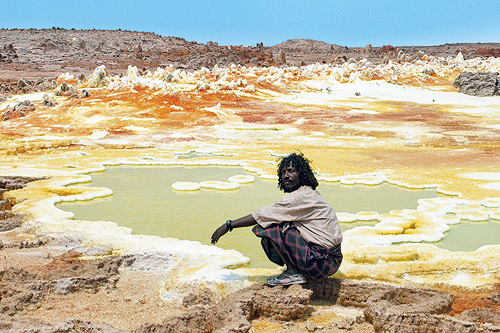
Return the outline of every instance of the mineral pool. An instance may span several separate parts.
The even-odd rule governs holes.
[[[276,180],[264,180],[256,176],[254,182],[243,184],[236,190],[223,191],[210,189],[202,189],[198,191],[175,191],[171,186],[179,180],[192,182],[215,181],[225,181],[232,176],[246,174],[241,168],[221,167],[179,167],[122,166],[109,168],[105,171],[91,174],[93,186],[110,188],[113,192],[112,196],[85,201],[67,202],[60,203],[56,207],[75,213],[75,219],[98,221],[102,220],[111,221],[132,229],[133,233],[198,241],[206,245],[210,244],[210,237],[214,230],[228,219],[235,219],[250,213],[281,198],[284,194],[278,190]],[[364,225],[376,225],[377,214],[389,213],[391,210],[416,209],[418,200],[424,198],[433,198],[437,196],[436,190],[413,190],[385,184],[375,186],[357,185],[343,185],[332,182],[321,182],[318,189],[324,198],[340,213],[359,214],[355,222],[341,222],[342,231]],[[220,239],[218,246],[228,249],[235,249],[251,259],[249,267],[275,267],[273,263],[269,262],[260,246],[259,239],[253,235],[250,228],[235,229]],[[468,236],[462,235],[450,245],[458,249],[462,246],[461,239]],[[363,213],[369,217],[359,218]]]

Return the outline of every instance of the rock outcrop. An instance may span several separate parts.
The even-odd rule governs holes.
[[[133,332],[137,333],[152,332],[247,332],[251,329],[251,320],[260,317],[264,317],[287,321],[302,318],[308,307],[312,292],[299,286],[292,286],[287,288],[281,287],[272,288],[263,284],[257,284],[231,294],[225,299],[214,305],[201,308],[195,308],[184,315],[167,318],[162,324],[144,325]]]
[[[38,308],[49,294],[64,295],[77,292],[82,290],[94,293],[101,287],[113,288],[119,279],[118,274],[118,269],[123,263],[124,257],[109,257],[89,262],[79,260],[76,253],[69,252],[65,255],[55,258],[46,270],[46,273],[41,273],[19,269],[8,268],[4,270],[0,271],[0,314],[14,315],[18,312]]]
[[[118,333],[123,331],[116,329],[109,325],[105,324],[81,320],[75,319],[71,319],[54,323],[50,323],[45,321],[29,318],[16,318],[9,316],[0,314],[0,331],[5,332],[28,332],[51,333],[82,333],[86,332],[101,333]]]
[[[462,320],[479,323],[489,323],[500,327],[500,313],[496,311],[490,309],[484,308],[477,308],[473,309],[467,310],[461,313],[460,318]]]
[[[459,92],[470,95],[483,97],[490,96],[500,96],[500,77],[498,72],[480,72],[476,73],[468,72],[464,72],[459,75],[454,81],[453,86],[459,89]]]
[[[23,220],[22,216],[14,214],[11,210],[14,203],[11,198],[4,197],[4,193],[11,190],[20,189],[26,186],[27,183],[38,180],[42,179],[44,178],[30,177],[21,177],[13,176],[11,177],[0,177],[0,232],[5,231],[11,230],[18,227],[22,224]]]
[[[232,63],[248,66],[256,66],[307,65],[315,63],[336,63],[343,58],[365,59],[374,64],[386,63],[390,61],[411,61],[421,58],[423,54],[439,57],[454,57],[461,52],[466,59],[477,57],[498,56],[500,48],[498,43],[463,44],[448,44],[436,46],[414,46],[410,47],[385,45],[381,47],[348,47],[310,39],[294,39],[272,46],[264,46],[262,42],[252,46],[221,45],[211,41],[205,44],[190,42],[178,37],[165,37],[146,32],[99,30],[71,30],[55,28],[42,30],[32,29],[0,29],[0,73],[9,85],[15,86],[20,70],[27,81],[41,77],[55,77],[63,70],[76,75],[81,73],[90,74],[97,65],[105,65],[112,75],[126,72],[129,64],[144,70],[171,65],[178,69],[195,70],[203,67],[212,68],[216,65],[226,66]]]
[[[261,66],[265,63],[272,65],[276,65],[272,52],[268,47],[248,46],[223,46],[210,41],[206,45],[194,42],[189,42],[182,38],[174,37],[163,37],[153,33],[126,31],[84,30],[70,30],[54,28],[42,30],[30,29],[0,29],[0,61],[4,64],[10,64],[29,68],[36,64],[36,72],[43,73],[45,68],[53,68],[55,64],[75,74],[95,68],[96,64],[102,64],[113,71],[124,70],[130,65],[135,65],[141,68],[154,68],[170,65],[180,68],[193,70],[203,67],[212,68],[215,64],[227,66],[232,63],[250,66]]]
[[[365,319],[372,324],[375,332],[450,332],[454,331],[461,332],[500,332],[499,320],[500,313],[490,309],[475,309],[463,312],[460,317],[452,316],[452,307],[454,300],[454,295],[450,293],[436,290],[407,287],[399,287],[376,283],[357,282],[352,280],[334,279],[328,279],[307,284],[303,286],[313,292],[312,298],[330,301],[342,306],[351,306],[364,308]]]

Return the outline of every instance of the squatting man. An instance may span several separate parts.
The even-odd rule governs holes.
[[[280,275],[268,277],[267,282],[271,286],[299,284],[306,283],[308,278],[313,280],[325,278],[335,273],[338,269],[342,260],[341,246],[342,235],[337,217],[331,206],[325,201],[317,190],[318,183],[311,169],[309,161],[301,154],[292,153],[279,161],[277,172],[279,189],[287,193],[282,199],[269,206],[264,207],[246,216],[233,220],[229,220],[218,228],[212,235],[211,243],[216,244],[221,237],[235,228],[254,226],[252,230],[256,236],[260,237],[262,246],[269,260],[280,266],[286,265],[286,269]]]

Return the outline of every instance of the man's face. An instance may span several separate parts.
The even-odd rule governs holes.
[[[281,179],[283,183],[286,190],[285,192],[292,192],[296,190],[301,186],[299,176],[299,174],[295,167],[291,164],[288,164],[288,165],[281,169]]]

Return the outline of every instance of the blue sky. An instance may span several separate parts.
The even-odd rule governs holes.
[[[82,1],[0,0],[0,28],[49,28],[54,27],[84,29],[116,29],[151,32],[164,36],[175,36],[202,43],[214,41],[222,45],[253,45],[262,41],[267,47],[294,38],[309,38],[344,46],[389,45],[399,46],[418,45],[438,45],[448,43],[473,42],[500,42],[500,0],[454,0],[375,0],[369,1],[329,0],[289,1],[275,0],[172,1],[134,0],[109,1],[86,0]]]

